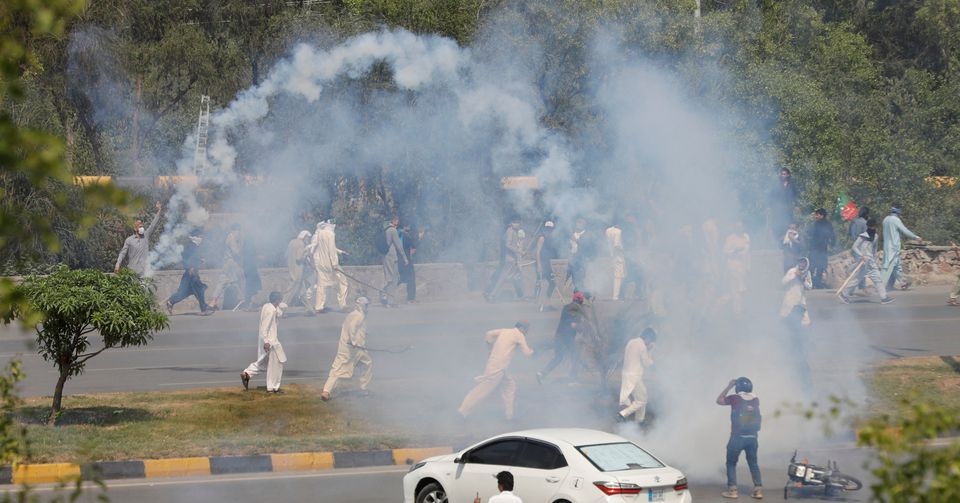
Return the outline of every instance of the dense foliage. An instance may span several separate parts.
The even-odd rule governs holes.
[[[87,361],[108,349],[145,345],[152,339],[153,333],[167,328],[170,324],[165,314],[159,311],[155,297],[140,277],[128,269],[123,269],[115,275],[89,269],[72,270],[60,265],[49,275],[27,277],[17,289],[23,293],[24,303],[14,307],[12,317],[19,317],[24,310],[41,313],[44,321],[36,327],[38,353],[47,361],[51,362],[60,374],[54,393],[49,423],[53,425],[61,409],[63,388],[66,380],[83,372]]]
[[[481,41],[479,35],[495,18],[512,17],[522,21],[546,50],[540,73],[547,111],[542,123],[563,132],[585,151],[604,149],[602,118],[584,102],[590,71],[587,49],[596,34],[616,25],[627,42],[624,50],[651,60],[677,74],[689,86],[692,99],[734,111],[729,126],[757,157],[744,162],[768,165],[770,178],[750,176],[737,181],[746,221],[761,212],[778,165],[791,167],[800,186],[804,211],[818,207],[833,208],[841,192],[882,212],[896,199],[906,206],[911,228],[928,239],[943,242],[960,238],[960,207],[955,186],[938,187],[929,177],[957,177],[960,154],[959,96],[960,0],[862,1],[774,0],[704,0],[699,18],[690,0],[517,2],[502,0],[341,0],[331,2],[268,0],[258,2],[185,0],[167,2],[103,0],[90,3],[67,28],[70,37],[36,40],[37,65],[22,78],[25,101],[3,107],[17,125],[28,125],[64,139],[67,163],[75,174],[145,175],[170,174],[183,140],[195,127],[200,94],[210,95],[215,106],[224,106],[240,91],[261,80],[272,65],[300,40],[329,45],[340,38],[386,25],[449,36],[466,46]],[[374,222],[389,213],[444,212],[427,237],[449,234],[459,222],[456,203],[427,210],[398,195],[427,189],[433,180],[416,176],[402,180],[372,172],[367,179],[318,176],[318,182],[341,189],[334,201],[307,203],[304,212],[315,215],[340,213],[342,238],[352,250],[367,249]],[[67,239],[72,229],[52,229],[67,245],[57,258],[72,265],[106,267],[126,233],[119,214],[101,212],[97,244]],[[16,196],[40,209],[58,198],[52,191]],[[365,86],[378,87],[390,74],[375,72],[364,79]],[[587,165],[578,183],[591,185]],[[105,110],[103,102],[124,105]]]

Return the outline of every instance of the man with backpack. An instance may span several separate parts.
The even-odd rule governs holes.
[[[738,493],[736,468],[741,451],[744,451],[754,486],[751,497],[755,499],[763,499],[761,475],[757,459],[758,443],[758,433],[761,427],[761,416],[758,397],[753,393],[752,381],[745,377],[740,377],[729,382],[716,399],[718,405],[731,407],[731,433],[726,449],[727,490],[721,493],[724,498],[735,499],[739,497]],[[735,394],[728,394],[731,389],[735,389]]]
[[[383,306],[398,307],[393,293],[400,283],[399,266],[400,260],[405,266],[410,263],[404,251],[398,232],[399,216],[393,216],[381,233],[384,238],[377,237],[375,244],[378,250],[383,256],[383,264],[385,283],[380,295],[380,301]]]

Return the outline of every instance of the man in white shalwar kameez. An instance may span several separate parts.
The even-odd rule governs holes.
[[[475,406],[498,387],[502,385],[501,395],[504,402],[506,420],[512,420],[514,412],[514,402],[516,390],[516,382],[507,372],[515,348],[519,348],[528,357],[532,355],[533,351],[526,342],[525,335],[529,328],[529,323],[525,321],[518,321],[514,328],[507,328],[488,331],[485,336],[485,340],[491,351],[483,374],[473,379],[478,382],[473,389],[466,395],[458,411],[463,417],[467,417]]]
[[[304,300],[303,295],[310,286],[307,282],[308,273],[307,266],[309,265],[312,272],[312,266],[307,251],[307,246],[313,240],[311,235],[308,231],[304,230],[288,243],[286,254],[288,269],[288,274],[291,282],[284,294],[283,302],[289,305],[293,304],[296,300]],[[305,306],[307,302],[302,302]]]
[[[325,306],[326,298],[326,288],[336,286],[338,290],[337,297],[338,306],[341,311],[345,310],[348,287],[347,279],[340,271],[339,254],[343,252],[336,247],[335,238],[335,224],[329,221],[325,221],[318,224],[311,246],[313,261],[317,276],[314,311],[319,313],[328,312]]]
[[[800,320],[802,325],[806,326],[810,324],[810,318],[807,312],[805,296],[805,291],[813,289],[812,276],[809,269],[809,260],[805,257],[801,257],[794,266],[787,270],[782,279],[782,285],[786,288],[779,313],[780,318],[784,320],[788,319],[798,306],[803,312]]]
[[[250,378],[266,370],[266,387],[268,392],[275,393],[281,393],[280,388],[283,366],[286,361],[286,357],[278,337],[278,319],[282,314],[282,310],[288,306],[282,302],[282,294],[277,291],[270,292],[269,303],[264,304],[261,310],[258,337],[258,355],[257,360],[251,363],[241,374],[242,383],[244,390],[248,390]]]
[[[623,281],[626,276],[626,266],[624,250],[622,239],[622,230],[615,224],[607,228],[605,232],[611,256],[612,263],[613,283],[612,300],[619,300]]]
[[[365,396],[368,394],[368,387],[372,379],[372,360],[366,347],[366,330],[365,317],[370,301],[365,297],[359,297],[356,301],[355,309],[347,315],[343,323],[338,348],[338,352],[331,366],[328,378],[323,387],[321,399],[325,401],[330,399],[339,379],[351,379],[357,366],[362,364],[365,368],[360,377],[360,386],[361,394]]]
[[[639,337],[632,338],[625,346],[620,393],[620,405],[625,407],[616,416],[617,422],[625,422],[632,414],[636,423],[642,423],[646,416],[646,408],[648,401],[647,389],[643,381],[644,372],[645,368],[651,366],[653,362],[650,352],[656,339],[656,333],[650,328],[646,328]]]

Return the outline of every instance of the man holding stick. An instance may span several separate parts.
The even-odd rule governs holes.
[[[881,277],[879,265],[876,259],[876,251],[877,247],[876,238],[877,234],[876,223],[875,219],[869,219],[867,223],[867,230],[859,235],[851,250],[854,257],[859,259],[859,263],[838,294],[842,303],[849,304],[849,297],[864,278],[869,278],[873,284],[880,298],[881,304],[889,304],[894,300],[887,295],[886,286]],[[856,281],[852,281],[855,275],[858,275]]]

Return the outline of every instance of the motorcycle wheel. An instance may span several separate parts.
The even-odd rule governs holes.
[[[841,473],[835,473],[830,476],[830,483],[838,485],[845,491],[855,491],[861,489],[863,486],[862,482],[858,479],[849,475]]]

